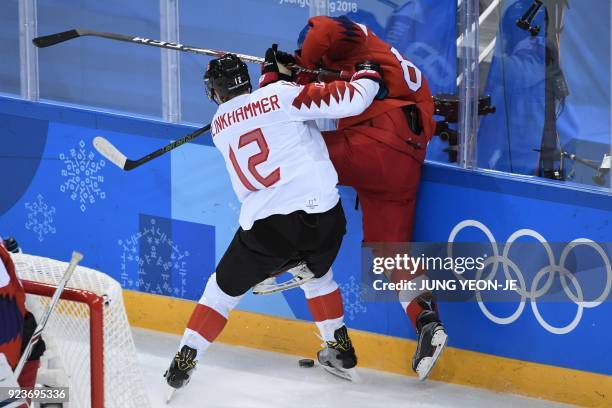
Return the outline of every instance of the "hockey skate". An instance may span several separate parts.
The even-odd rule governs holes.
[[[176,390],[183,387],[188,384],[192,372],[196,367],[197,362],[195,358],[197,354],[196,350],[185,345],[177,352],[168,369],[163,376],[170,387],[170,389],[165,402],[169,402]]]
[[[318,360],[324,369],[334,375],[350,381],[358,381],[359,377],[355,368],[357,362],[357,358],[345,325],[334,332],[334,337],[336,341],[327,341],[323,344],[324,348],[317,353]]]
[[[422,311],[417,319],[417,333],[418,339],[417,348],[413,357],[412,364],[413,370],[417,373],[419,380],[424,381],[431,371],[441,354],[447,343],[448,337],[442,324],[439,319],[431,298],[424,297],[418,301],[427,309]]]

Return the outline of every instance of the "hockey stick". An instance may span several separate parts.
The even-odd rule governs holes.
[[[128,171],[140,166],[186,143],[207,132],[211,127],[211,123],[175,141],[170,143],[163,147],[137,160],[130,160],[105,138],[98,136],[94,138],[93,145],[100,154],[123,170]]]
[[[32,40],[35,46],[39,48],[43,48],[51,46],[74,39],[86,36],[92,36],[133,43],[186,52],[203,55],[219,57],[226,54],[227,52],[218,50],[208,49],[190,46],[177,43],[168,42],[140,37],[107,32],[102,32],[86,29],[78,28],[45,36],[37,37]],[[264,62],[263,58],[251,56],[243,54],[235,54],[241,59],[248,62],[260,64]]]
[[[91,36],[126,42],[191,53],[216,57],[220,57],[230,52],[227,51],[210,49],[191,46],[141,37],[107,32],[102,32],[86,29],[79,28],[35,38],[32,41],[35,46],[39,48],[45,48],[71,40],[86,36]],[[337,72],[322,69],[312,70],[296,65],[289,65],[290,68],[298,71],[316,74],[323,74],[327,76],[340,76]],[[237,53],[233,53],[242,60],[250,63],[263,64],[264,58]]]
[[[43,315],[30,339],[27,344],[17,365],[14,372],[15,378],[19,378],[20,375],[31,353],[33,348],[40,339],[43,331],[53,310],[55,307],[63,291],[80,261],[84,258],[81,253],[74,251],[69,264],[52,297]]]

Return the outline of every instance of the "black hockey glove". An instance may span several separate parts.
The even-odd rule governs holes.
[[[262,74],[259,81],[260,87],[263,87],[279,80],[292,81],[292,72],[288,65],[291,64],[295,64],[295,58],[290,54],[277,50],[277,44],[273,44],[272,47],[267,49],[265,56],[265,60],[261,70]]]
[[[5,247],[8,252],[15,253],[19,253],[20,251],[19,245],[14,237],[7,237],[9,238],[3,240],[4,247]]]
[[[375,98],[381,100],[385,98],[388,94],[388,90],[384,82],[383,75],[383,71],[378,63],[371,61],[364,61],[355,65],[356,73],[352,76],[351,81],[356,80],[362,78],[367,78],[375,81],[379,83],[379,90]]]

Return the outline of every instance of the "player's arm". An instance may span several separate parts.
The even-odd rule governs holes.
[[[383,99],[387,93],[387,89],[384,83],[380,66],[376,63],[370,61],[356,64],[355,68],[357,72],[353,75],[350,82],[342,81],[335,81],[328,83],[313,83],[298,87],[294,87],[294,94],[289,102],[289,112],[292,117],[299,120],[330,119],[339,119],[359,115],[369,107],[374,99]]]
[[[387,92],[382,76],[382,70],[378,64],[374,62],[367,61],[355,65],[356,72],[350,82],[342,81],[336,81],[328,83],[313,83],[302,86],[285,82],[279,89],[282,98],[288,108],[288,112],[291,118],[296,120],[335,119],[358,115],[364,111],[372,102],[374,98],[383,99]],[[262,75],[259,81],[261,87],[270,85],[280,80],[287,81],[291,79],[286,64],[294,61],[285,60],[285,53],[280,52],[274,45],[266,51],[265,61],[262,67]]]
[[[380,92],[383,77],[376,71],[367,69],[357,70],[350,82],[342,81],[335,81],[328,83],[313,83],[302,86],[295,86],[289,101],[289,113],[291,117],[297,120],[336,119],[359,115],[368,108]]]

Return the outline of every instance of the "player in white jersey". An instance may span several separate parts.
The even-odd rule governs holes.
[[[204,76],[209,98],[220,104],[212,122],[213,142],[222,154],[235,192],[241,202],[240,227],[207,284],[203,294],[190,319],[176,355],[165,375],[168,384],[175,389],[186,384],[199,359],[225,326],[229,313],[249,289],[261,282],[298,264],[304,264],[315,277],[302,285],[308,305],[326,346],[318,354],[319,361],[334,373],[343,376],[356,365],[357,359],[343,320],[342,295],[332,275],[331,266],[339,250],[346,224],[336,185],[338,179],[321,135],[313,120],[321,118],[339,118],[359,114],[369,106],[378,92],[382,81],[380,74],[373,70],[363,70],[356,73],[351,82],[338,81],[326,84],[312,84],[301,86],[282,80],[284,67],[276,61],[275,49],[268,49],[264,70],[265,86],[252,93],[247,66],[231,53],[211,61]]]

